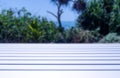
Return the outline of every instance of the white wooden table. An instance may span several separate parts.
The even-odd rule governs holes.
[[[55,44],[0,44],[0,78],[119,78],[120,76],[120,44],[57,44],[59,45]]]

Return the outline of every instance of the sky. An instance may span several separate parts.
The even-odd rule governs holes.
[[[55,17],[54,17],[48,13],[46,12],[49,11],[56,13],[57,8],[56,7],[53,3],[52,4],[50,0],[0,0],[0,7],[3,9],[13,8],[22,9],[20,8],[24,7],[34,15],[39,15],[45,17],[47,17],[48,20],[57,21]],[[62,16],[62,21],[75,21],[77,17],[77,13],[73,11],[72,10],[70,7],[71,6],[65,7],[64,5],[63,9],[64,7],[64,12]]]

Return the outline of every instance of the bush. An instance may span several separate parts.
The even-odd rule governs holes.
[[[98,42],[103,43],[120,43],[120,35],[117,35],[117,33],[110,33]]]
[[[96,33],[98,32],[92,31],[87,31],[76,28],[71,28],[71,30],[68,30],[66,33],[66,41],[70,43],[94,43],[99,41],[101,37],[100,34]]]
[[[35,43],[38,42],[43,43],[54,42],[56,35],[58,31],[58,30],[54,23],[51,20],[50,22],[45,18],[37,16],[32,16],[24,7],[23,9],[16,11],[15,11],[12,9],[6,10],[2,10],[2,12],[0,14],[0,42],[12,43],[17,42],[22,43],[20,42],[24,43],[29,42]]]

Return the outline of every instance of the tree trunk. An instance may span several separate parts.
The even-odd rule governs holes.
[[[58,16],[58,22],[60,29],[62,27],[61,18],[62,17]]]
[[[109,25],[107,24],[102,24],[100,27],[100,34],[105,35],[107,35],[109,32]]]
[[[61,19],[61,16],[63,12],[61,9],[61,4],[58,5],[58,10],[57,15],[58,17],[57,18],[59,26],[59,31],[62,32],[63,32],[64,28],[63,30]]]

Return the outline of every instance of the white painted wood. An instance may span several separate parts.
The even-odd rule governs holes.
[[[120,75],[120,44],[0,44],[0,78],[118,78]]]

